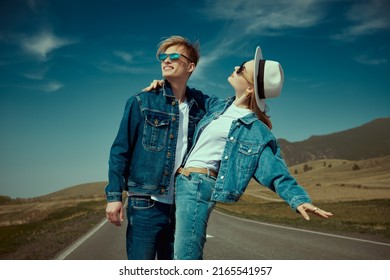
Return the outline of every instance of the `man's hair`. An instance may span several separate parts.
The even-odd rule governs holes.
[[[180,46],[184,48],[186,52],[186,54],[195,65],[196,66],[199,60],[200,56],[200,46],[198,41],[192,42],[185,38],[181,36],[172,36],[165,39],[158,44],[158,49],[156,54],[157,58],[159,54],[165,52],[169,47],[174,46]]]

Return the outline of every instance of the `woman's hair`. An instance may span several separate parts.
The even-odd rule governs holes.
[[[159,43],[158,48],[156,55],[158,57],[159,54],[165,52],[169,47],[178,45],[184,48],[186,52],[186,54],[195,65],[196,66],[199,60],[200,56],[200,46],[198,41],[192,42],[191,42],[187,39],[181,36],[172,36],[165,39]]]
[[[272,129],[272,123],[269,116],[267,115],[265,111],[263,113],[260,109],[257,104],[254,91],[253,90],[253,94],[251,95],[249,107],[257,116],[269,129]]]
[[[272,129],[272,123],[269,116],[266,113],[266,112],[268,108],[266,105],[264,112],[261,111],[257,104],[255,94],[255,90],[253,90],[253,92],[251,96],[250,97],[249,109],[251,109],[264,124],[270,129]],[[244,75],[246,80],[251,83],[251,84],[254,88],[254,78],[252,74],[252,76],[248,76],[245,70],[241,73]]]

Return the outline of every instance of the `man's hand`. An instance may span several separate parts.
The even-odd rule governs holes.
[[[151,85],[147,87],[142,90],[143,92],[150,91],[156,89],[162,88],[164,85],[164,80],[152,80],[154,81],[150,84]]]
[[[107,205],[106,210],[106,216],[108,221],[113,224],[117,226],[121,226],[121,224],[124,220],[124,215],[122,203],[123,202],[117,201],[113,202],[109,202]]]

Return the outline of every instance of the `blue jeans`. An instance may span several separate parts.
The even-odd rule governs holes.
[[[196,173],[192,173],[187,177],[181,174],[176,177],[176,192],[175,196],[176,206],[176,228],[174,246],[174,259],[181,260],[192,260],[203,259],[203,250],[206,239],[206,232],[209,216],[214,207],[216,202],[210,201],[216,178],[208,175]]]
[[[174,206],[167,204],[158,202],[153,200],[149,197],[135,196],[131,196],[129,199],[129,204],[127,210],[128,223],[126,237],[127,256],[129,260],[153,260],[157,259],[166,260],[173,260],[173,252],[174,230],[175,225]]]

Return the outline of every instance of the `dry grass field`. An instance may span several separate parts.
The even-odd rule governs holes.
[[[105,217],[105,206],[104,187],[106,183],[101,182],[97,183],[85,184],[65,189],[61,191],[37,198],[12,200],[2,199],[0,206],[0,259],[52,259],[61,251],[88,231]]]
[[[217,204],[217,210],[257,220],[332,233],[390,243],[390,156],[374,159],[359,161],[335,160],[323,160],[310,162],[290,167],[290,171],[301,185],[305,187],[316,205],[334,213],[334,218],[324,220],[313,216],[309,223],[295,213],[271,191],[253,181],[249,185],[246,192],[238,203],[232,204]],[[105,216],[104,182],[99,182],[71,187],[45,196],[31,199],[10,200],[4,197],[0,198],[0,259],[51,259],[102,220]]]
[[[293,166],[289,168],[290,172],[297,180],[309,193],[314,202],[334,202],[364,200],[379,199],[390,199],[390,156],[380,158],[358,161],[336,160],[321,160]],[[246,194],[270,199],[278,199],[277,195],[265,188],[259,186],[256,182],[252,182],[248,187]],[[305,172],[305,165],[307,171]]]
[[[310,222],[305,221],[296,213],[273,192],[252,180],[239,203],[231,204],[218,204],[217,208],[222,211],[253,219],[298,227],[308,229],[317,230],[390,243],[390,156],[380,158],[358,161],[336,160],[322,160],[310,162],[290,167],[290,171],[301,185],[307,190],[315,205],[326,210],[333,212],[334,217],[326,220],[313,216]]]

